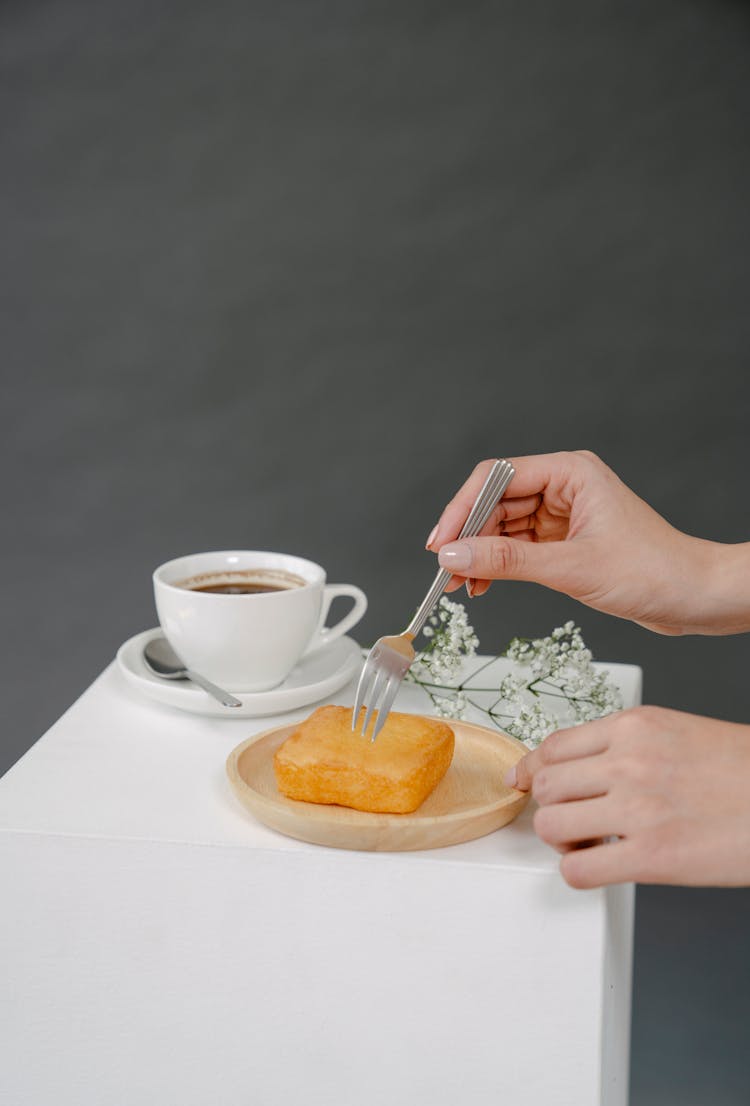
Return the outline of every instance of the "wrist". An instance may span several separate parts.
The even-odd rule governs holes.
[[[697,587],[702,594],[695,594],[697,623],[693,632],[716,635],[750,632],[750,543],[725,544],[694,539],[698,544],[696,552],[701,568],[697,580]]]

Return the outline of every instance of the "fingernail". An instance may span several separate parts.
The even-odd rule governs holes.
[[[428,549],[430,548],[436,537],[438,532],[438,525],[435,525],[430,534],[427,540],[425,548]]]
[[[517,769],[515,765],[512,765],[507,771],[504,776],[504,782],[506,786],[515,788],[517,783]]]
[[[472,599],[474,595],[476,581],[472,578],[468,578],[466,581],[466,589],[467,595]]]
[[[441,566],[451,571],[462,573],[471,566],[472,554],[471,547],[464,542],[452,542],[442,547],[438,555],[438,559]]]

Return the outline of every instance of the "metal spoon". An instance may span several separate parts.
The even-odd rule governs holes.
[[[155,675],[168,680],[188,679],[201,687],[224,706],[236,708],[242,706],[241,701],[212,683],[204,677],[186,668],[165,637],[161,636],[150,640],[144,648],[143,655],[146,665]]]

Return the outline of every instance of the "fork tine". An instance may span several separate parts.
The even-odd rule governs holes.
[[[385,673],[382,668],[378,668],[375,678],[370,688],[368,699],[367,707],[361,733],[366,734],[369,723],[375,709],[376,703],[381,691],[382,685],[386,678]]]
[[[371,649],[364,663],[360,676],[356,692],[352,716],[352,730],[355,731],[358,717],[365,700],[365,696],[375,664],[373,654],[375,649]]]
[[[384,691],[382,702],[378,708],[378,714],[371,737],[371,741],[374,742],[386,721],[402,681],[401,677],[393,674],[389,679]]]

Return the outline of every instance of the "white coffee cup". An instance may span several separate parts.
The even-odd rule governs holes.
[[[366,612],[367,598],[360,588],[349,584],[327,584],[325,570],[314,562],[284,553],[260,551],[221,551],[186,555],[159,566],[153,574],[154,593],[159,622],[168,640],[185,665],[230,691],[265,691],[280,685],[302,657],[321,649],[353,627]],[[352,610],[331,628],[324,625],[333,598],[347,595],[355,601]],[[279,590],[266,590],[251,594],[223,594],[195,588],[254,584]]]

